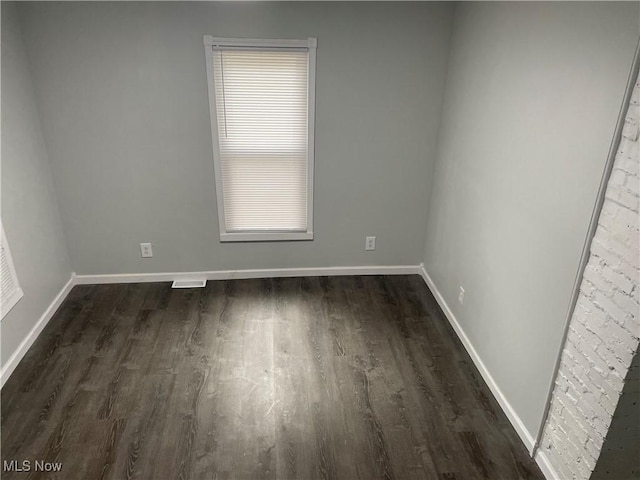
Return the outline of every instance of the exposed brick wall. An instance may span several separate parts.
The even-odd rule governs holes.
[[[624,127],[590,253],[590,257],[581,283],[579,297],[570,322],[568,337],[562,354],[560,368],[554,389],[549,415],[544,430],[540,447],[562,480],[576,479],[585,480],[589,479],[596,465],[634,355],[638,348],[640,324],[640,317],[639,180],[639,158],[640,82],[637,78]]]

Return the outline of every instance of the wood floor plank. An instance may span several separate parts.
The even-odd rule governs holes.
[[[419,276],[368,276],[364,277],[321,277],[210,281],[204,289],[171,289],[171,283],[76,286],[2,389],[1,432],[2,462],[31,460],[30,472],[5,471],[2,478],[119,479],[444,479],[538,480],[543,478]],[[62,463],[61,472],[34,471],[34,460]]]

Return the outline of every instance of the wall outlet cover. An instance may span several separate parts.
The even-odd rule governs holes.
[[[365,250],[370,251],[375,250],[376,246],[376,237],[374,236],[367,236],[365,240]]]
[[[140,243],[141,256],[144,258],[149,258],[153,257],[152,244],[150,243]]]
[[[461,285],[460,288],[458,297],[458,301],[460,304],[464,304],[464,299],[465,291],[463,287]]]

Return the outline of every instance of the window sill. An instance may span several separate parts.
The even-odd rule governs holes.
[[[257,242],[280,241],[296,241],[313,240],[313,232],[244,232],[240,233],[220,233],[220,242]]]

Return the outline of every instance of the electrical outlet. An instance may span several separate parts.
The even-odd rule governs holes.
[[[150,243],[140,243],[141,256],[144,258],[148,258],[153,257],[152,244]]]
[[[459,288],[458,302],[461,304],[464,304],[464,299],[465,291],[463,287],[461,285]]]
[[[376,237],[374,236],[368,236],[370,237],[366,237],[365,244],[365,250],[370,251],[375,250],[376,246]]]

